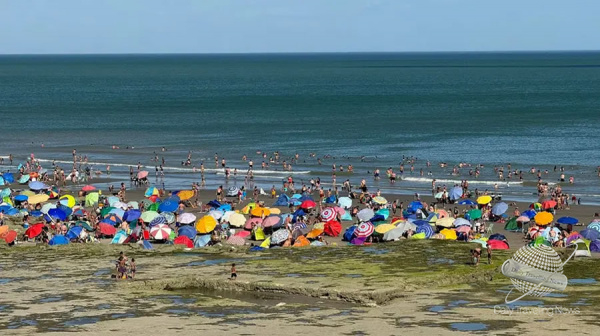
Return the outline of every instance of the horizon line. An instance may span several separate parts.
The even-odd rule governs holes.
[[[267,51],[263,52],[171,52],[164,53],[158,52],[121,52],[75,53],[0,53],[0,56],[87,56],[100,56],[104,55],[108,56],[127,55],[288,55],[327,54],[476,54],[509,53],[561,53],[570,52],[589,53],[600,52],[600,49],[559,49],[535,50],[489,50],[449,51],[313,51],[271,52]]]

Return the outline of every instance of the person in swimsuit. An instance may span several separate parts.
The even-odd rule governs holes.
[[[136,269],[135,258],[132,258],[130,264],[130,274],[131,279],[134,279],[136,271]]]
[[[236,270],[235,263],[232,263],[231,268],[231,275],[230,280],[234,280],[237,279],[237,275]]]

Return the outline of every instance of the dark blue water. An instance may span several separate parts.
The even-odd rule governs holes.
[[[188,55],[56,56],[0,56],[0,135],[0,155],[14,154],[21,161],[33,151],[39,158],[69,160],[73,147],[96,163],[94,168],[104,170],[106,163],[113,163],[113,172],[139,162],[153,169],[152,153],[165,145],[169,152],[157,154],[166,158],[168,170],[167,183],[178,188],[200,179],[189,170],[177,170],[189,151],[193,151],[193,165],[214,168],[214,153],[227,159],[228,165],[245,171],[247,164],[240,159],[245,153],[259,166],[263,159],[256,154],[257,149],[271,154],[278,149],[284,159],[298,153],[302,159],[292,167],[304,181],[317,176],[330,181],[331,164],[353,164],[357,173],[353,176],[338,175],[338,183],[348,177],[355,183],[374,169],[397,168],[403,156],[416,156],[415,172],[393,188],[382,182],[377,187],[404,192],[429,189],[430,181],[427,171],[447,185],[468,177],[468,169],[461,169],[458,176],[451,176],[451,167],[459,162],[486,165],[480,178],[479,189],[491,188],[498,182],[500,191],[514,198],[533,199],[534,186],[515,181],[498,181],[491,166],[511,163],[513,168],[526,169],[533,167],[551,170],[544,179],[556,183],[559,174],[553,172],[554,165],[565,166],[567,176],[575,176],[576,185],[565,190],[581,195],[584,202],[593,200],[600,185],[594,171],[599,164],[596,123],[600,118],[600,52],[580,53],[299,54],[283,55]],[[256,181],[266,186],[279,181],[284,174],[280,164],[272,164]],[[313,151],[319,158],[328,154],[336,158],[323,159],[323,166],[307,155]],[[208,179],[208,185],[223,183],[221,174]],[[442,169],[436,165],[441,161],[449,162],[449,167]],[[432,168],[425,167],[426,159],[434,163]],[[526,180],[533,183],[535,176],[527,174]],[[110,150],[112,145],[119,145],[122,150]]]

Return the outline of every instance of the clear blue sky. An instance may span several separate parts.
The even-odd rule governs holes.
[[[250,52],[330,52],[367,51],[484,51],[509,50],[600,50],[600,0],[309,0],[0,0],[0,54],[15,53],[227,53]]]

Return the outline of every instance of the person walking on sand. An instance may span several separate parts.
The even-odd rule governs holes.
[[[236,265],[235,263],[232,263],[231,268],[231,275],[229,279],[232,280],[236,280],[237,278]]]

